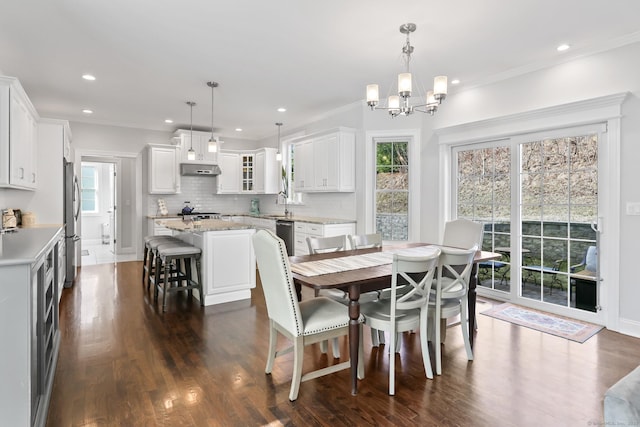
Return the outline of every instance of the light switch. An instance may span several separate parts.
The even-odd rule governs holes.
[[[629,215],[640,215],[640,202],[627,202],[626,207],[626,214]]]

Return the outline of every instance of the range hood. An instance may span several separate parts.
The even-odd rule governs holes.
[[[181,163],[180,166],[181,176],[193,176],[214,177],[221,174],[221,170],[219,166],[215,164],[197,164]]]

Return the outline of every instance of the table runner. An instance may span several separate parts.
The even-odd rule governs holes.
[[[393,263],[393,254],[398,253],[409,256],[426,256],[431,254],[436,250],[436,246],[423,246],[421,247],[407,248],[357,255],[304,262],[291,265],[291,270],[295,273],[308,277],[373,267]]]

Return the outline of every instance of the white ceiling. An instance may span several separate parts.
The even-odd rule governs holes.
[[[410,38],[415,49],[411,69],[427,88],[435,75],[444,74],[463,81],[458,89],[450,87],[450,97],[459,90],[640,40],[640,3],[636,0],[420,0],[271,0],[181,0],[0,0],[0,69],[6,75],[18,77],[41,116],[96,123],[170,131],[189,125],[189,108],[184,102],[194,100],[194,127],[208,129],[211,123],[211,93],[205,82],[213,80],[221,84],[215,91],[215,126],[220,135],[256,139],[276,133],[275,121],[284,121],[283,130],[334,109],[362,100],[366,83],[378,82],[383,97],[401,69],[400,53],[405,37],[397,30],[402,23],[415,22],[418,30]],[[83,73],[93,73],[98,79],[92,83],[81,79]],[[573,46],[561,54],[554,49],[562,42]],[[92,116],[82,114],[83,107],[95,110]],[[176,123],[167,126],[163,119],[172,118]],[[280,106],[288,108],[286,114],[275,111]],[[245,129],[240,135],[234,131],[237,126]]]

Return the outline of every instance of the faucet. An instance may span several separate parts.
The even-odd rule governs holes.
[[[289,212],[288,207],[288,198],[285,192],[283,191],[282,191],[278,193],[280,194],[278,195],[283,196],[285,207],[284,213],[285,217],[287,217],[291,216],[291,212]]]

